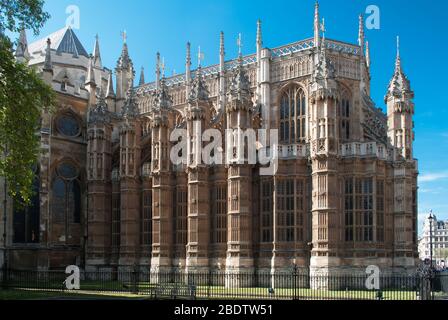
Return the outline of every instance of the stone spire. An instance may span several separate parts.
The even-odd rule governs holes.
[[[20,34],[18,44],[16,49],[15,56],[16,57],[18,61],[25,63],[29,61],[30,57],[30,55],[28,49],[28,44],[26,35],[26,31],[23,27],[20,32]]]
[[[366,41],[365,50],[365,54],[366,64],[369,69],[370,67],[370,54],[369,43],[370,42]]]
[[[139,110],[136,101],[135,95],[135,91],[131,83],[130,82],[129,87],[124,104],[121,111],[121,116],[124,118],[134,118],[138,116],[139,114]]]
[[[191,82],[191,47],[190,42],[187,42],[186,45],[186,53],[185,70],[185,74],[186,84],[185,89],[186,97],[190,96],[189,95],[190,86]]]
[[[110,116],[104,94],[104,92],[101,87],[100,89],[98,99],[95,105],[89,112],[89,118],[88,123],[109,122],[110,120]]]
[[[402,69],[400,53],[400,47],[399,38],[397,35],[397,52],[395,64],[395,70],[392,78],[389,84],[388,91],[386,95],[386,99],[391,96],[398,98],[403,98],[406,93],[412,95],[413,93],[410,86],[410,82],[407,78]]]
[[[315,3],[314,22],[314,45],[315,47],[319,47],[320,43],[320,36],[319,31],[320,27],[319,22],[320,18],[319,17],[319,4],[317,0]]]
[[[209,92],[203,80],[202,71],[202,69],[200,63],[199,63],[194,80],[193,81],[192,86],[189,97],[188,97],[190,102],[207,101],[209,97]]]
[[[224,71],[225,63],[225,55],[224,38],[224,33],[222,30],[220,33],[220,56],[219,58],[220,72],[222,72]]]
[[[363,16],[361,13],[359,16],[359,20],[358,39],[358,44],[361,48],[360,53],[362,55],[364,55],[364,43],[365,39],[364,30],[364,21]]]
[[[238,58],[238,65],[234,71],[234,75],[231,82],[228,94],[231,100],[237,100],[246,102],[251,99],[250,84],[249,79],[243,66],[243,62],[241,52]]]
[[[139,84],[140,86],[145,84],[144,71],[144,67],[141,67],[140,77]]]
[[[98,68],[102,68],[101,56],[100,53],[99,40],[98,33],[95,38],[95,42],[93,54],[93,58],[94,66]]]
[[[158,51],[156,54],[156,88],[158,89],[160,85],[160,73],[161,75],[160,66],[160,54]]]
[[[261,50],[262,44],[263,44],[262,39],[262,34],[261,21],[259,18],[257,21],[257,37],[256,35],[257,50]]]
[[[53,71],[53,67],[51,57],[51,41],[48,37],[47,41],[47,45],[46,52],[43,69],[44,72],[50,72],[52,75]]]
[[[335,69],[333,64],[327,56],[326,53],[327,50],[325,42],[325,30],[324,19],[322,25],[322,30],[323,34],[321,44],[317,56],[317,62],[314,67],[313,78],[313,82],[311,87],[312,95],[312,99],[323,99],[330,98],[335,99],[337,96],[337,83],[334,78],[335,78]]]
[[[191,46],[190,42],[187,42],[186,47],[186,76],[187,82],[188,84],[191,80]]]
[[[126,40],[126,35],[124,32],[123,37],[123,45],[121,54],[117,62],[117,69],[122,69],[133,70],[133,64],[131,58],[130,60],[129,52]]]
[[[168,90],[166,84],[165,77],[162,77],[159,88],[156,92],[153,104],[153,108],[151,108],[155,111],[166,111],[170,109],[172,104],[172,100],[168,92]]]
[[[314,76],[315,80],[321,79],[325,79],[334,78],[334,74],[335,70],[333,65],[327,57],[326,54],[325,35],[323,35],[322,40],[321,46],[318,58],[318,62],[314,70]],[[325,32],[324,25],[324,21],[322,24],[323,32]]]
[[[111,98],[115,97],[114,89],[113,88],[112,71],[110,71],[109,74],[108,79],[108,83],[107,87],[106,96],[107,98]]]
[[[89,64],[87,74],[86,80],[85,84],[87,85],[96,86],[94,68],[94,58],[92,55],[89,60]]]

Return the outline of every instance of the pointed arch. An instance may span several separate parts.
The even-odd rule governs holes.
[[[353,111],[352,96],[350,90],[346,87],[342,85],[341,87],[340,98],[338,104],[338,110],[337,110],[339,122],[339,135],[341,142],[345,142],[350,141],[352,134],[352,129],[351,118]]]
[[[287,144],[292,144],[304,142],[306,138],[306,121],[307,105],[306,92],[302,86],[295,83],[285,86],[280,92],[279,109],[279,127],[280,143]]]

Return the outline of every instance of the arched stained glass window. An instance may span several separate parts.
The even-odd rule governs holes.
[[[53,223],[58,224],[63,224],[67,227],[68,223],[80,223],[81,217],[81,188],[79,178],[79,172],[76,167],[69,163],[61,163],[56,170],[56,176],[53,181],[52,185],[51,208]]]
[[[306,99],[305,94],[302,88],[295,86],[296,87],[291,87],[284,92],[281,98],[280,103],[280,142],[286,144],[291,144],[304,142],[306,137]]]

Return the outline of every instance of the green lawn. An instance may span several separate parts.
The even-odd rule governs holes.
[[[123,293],[104,293],[88,291],[65,292],[59,291],[43,291],[35,289],[13,289],[1,290],[0,288],[0,300],[38,300],[61,299],[112,299],[110,298],[119,299],[141,299],[145,296]]]
[[[146,297],[150,298],[152,294],[157,293],[157,297],[170,297],[174,291],[177,297],[188,297],[190,293],[189,289],[185,284],[167,283],[160,286],[146,282],[139,282],[137,286],[139,294],[131,294],[133,288],[131,284],[127,282],[115,281],[91,281],[83,280],[81,283],[81,290],[70,292],[66,290],[62,290],[63,286],[61,281],[31,281],[28,283],[17,283],[11,282],[7,285],[13,290],[0,291],[0,299],[21,299],[21,295],[27,298],[32,298],[35,296],[42,299],[56,297],[79,297],[77,295],[103,298],[107,297],[128,298],[142,298]],[[373,300],[377,298],[377,292],[364,290],[318,290],[306,288],[291,289],[285,288],[276,288],[273,293],[269,293],[267,288],[252,287],[250,288],[226,288],[223,286],[196,286],[196,299],[290,299],[294,297],[301,299],[358,299],[360,300],[369,299]],[[386,290],[381,292],[383,300],[416,300],[416,291]]]

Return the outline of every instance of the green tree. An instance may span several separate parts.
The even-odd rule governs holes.
[[[23,64],[16,61],[13,53],[14,43],[6,34],[6,30],[13,33],[23,28],[32,30],[36,36],[40,29],[49,17],[43,10],[43,0],[1,0],[0,9],[0,175],[7,178],[9,194],[17,203],[28,204],[32,193],[32,184],[34,176],[33,167],[39,155],[39,137],[38,133],[42,111],[52,105],[54,101],[54,94],[51,88],[43,82],[35,71]]]

